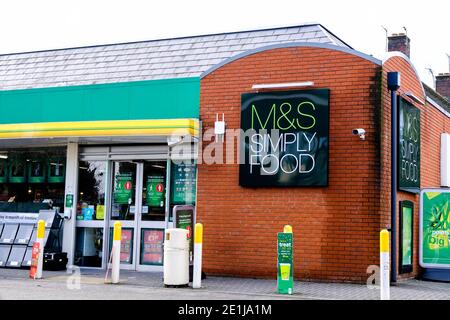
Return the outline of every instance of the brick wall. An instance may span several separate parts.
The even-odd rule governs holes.
[[[427,102],[421,87],[420,79],[419,81],[414,70],[408,61],[399,56],[395,56],[390,58],[383,64],[382,91],[383,98],[381,119],[382,119],[380,140],[382,141],[381,156],[381,166],[383,174],[381,177],[381,195],[380,199],[381,217],[381,228],[390,225],[390,160],[391,156],[390,149],[390,104],[391,102],[390,93],[387,88],[387,72],[392,71],[397,71],[401,73],[401,86],[398,92],[402,94],[406,92],[410,92],[424,102]],[[428,103],[423,105],[414,100],[403,95],[405,99],[421,110],[421,188],[440,187],[440,135],[444,132],[450,132],[450,119],[445,115]],[[411,200],[414,204],[414,247],[413,272],[409,274],[403,274],[399,276],[400,279],[415,277],[420,273],[420,268],[418,264],[419,250],[418,252],[419,236],[419,195],[398,191],[397,196],[398,202],[404,200]],[[397,218],[397,226],[399,226],[399,221]],[[399,211],[397,202],[397,213]]]
[[[366,270],[369,265],[378,264],[379,251],[378,246],[380,219],[380,180],[379,131],[381,88],[380,83],[381,67],[357,56],[329,49],[302,47],[269,50],[248,56],[232,62],[216,70],[201,80],[201,118],[204,130],[213,128],[216,113],[225,114],[227,128],[240,128],[241,93],[251,92],[252,84],[290,82],[314,81],[316,88],[330,88],[329,169],[329,186],[317,188],[243,188],[238,185],[239,165],[233,164],[199,165],[197,211],[199,220],[205,224],[204,243],[204,267],[206,272],[213,274],[267,277],[276,278],[276,233],[282,231],[284,224],[293,224],[295,247],[295,278],[340,281],[365,282],[367,278]],[[353,128],[364,128],[367,132],[365,142],[351,133]],[[211,146],[203,142],[209,153]]]

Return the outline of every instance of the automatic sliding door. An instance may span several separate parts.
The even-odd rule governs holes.
[[[139,241],[137,269],[142,271],[149,270],[162,270],[163,260],[163,248],[165,221],[167,212],[166,204],[167,190],[167,161],[145,161],[140,165],[142,174],[142,181],[141,188],[139,192],[140,202],[138,219]]]
[[[121,264],[121,268],[126,269],[135,269],[136,227],[137,205],[136,194],[138,180],[137,169],[137,163],[126,161],[116,161],[112,162],[113,180],[112,184],[113,188],[112,192],[110,214],[111,214],[109,244],[109,251],[111,253],[114,221],[120,221],[122,226],[121,253],[120,258]]]

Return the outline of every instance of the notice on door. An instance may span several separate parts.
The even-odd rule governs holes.
[[[150,265],[162,265],[163,257],[163,248],[164,234],[164,230],[160,229],[143,229],[142,232],[141,257],[141,264]]]
[[[146,204],[151,207],[164,207],[164,196],[165,192],[164,183],[164,176],[147,176],[146,187]]]
[[[114,196],[114,200],[115,204],[130,204],[132,203],[132,199],[133,183],[132,173],[122,173],[116,175],[115,179]]]
[[[132,262],[133,239],[133,229],[128,229],[122,228],[121,239],[120,263],[131,264]]]

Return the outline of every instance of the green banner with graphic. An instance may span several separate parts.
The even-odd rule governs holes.
[[[51,183],[64,183],[65,179],[65,165],[66,159],[62,157],[56,157],[54,158],[50,158],[48,161],[48,169],[47,167],[48,175],[48,182]]]
[[[422,193],[421,232],[422,238],[421,249],[422,247],[421,262],[424,266],[432,266],[450,268],[450,248],[449,244],[450,232],[450,205],[450,192],[437,190],[438,191],[427,191]]]
[[[6,159],[0,159],[0,183],[5,183],[7,182],[8,174],[8,164]]]
[[[45,170],[46,164],[45,160],[31,160],[28,164],[28,182],[31,183],[44,183],[45,181]]]
[[[413,209],[409,207],[403,207],[402,210],[402,241],[402,265],[412,265],[412,237]]]
[[[164,207],[164,196],[165,192],[164,183],[164,176],[147,176],[146,185],[146,204],[151,207]]]
[[[132,173],[122,173],[116,175],[115,179],[114,198],[114,204],[131,204],[133,199],[132,194],[133,188],[134,190]]]
[[[12,158],[9,163],[9,182],[12,183],[24,183],[26,180],[26,159],[19,155],[15,158]]]
[[[293,280],[293,233],[283,233],[278,233],[277,250],[277,282],[278,292],[284,294],[292,294],[294,281]]]

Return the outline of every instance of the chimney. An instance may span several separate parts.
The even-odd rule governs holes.
[[[404,33],[401,33],[397,34],[392,34],[392,35],[388,37],[388,50],[389,52],[394,51],[399,51],[403,53],[409,58],[410,56],[410,40],[408,36]]]
[[[436,90],[439,94],[443,96],[450,102],[450,73],[439,73],[441,74],[437,75],[435,80],[436,82]]]

